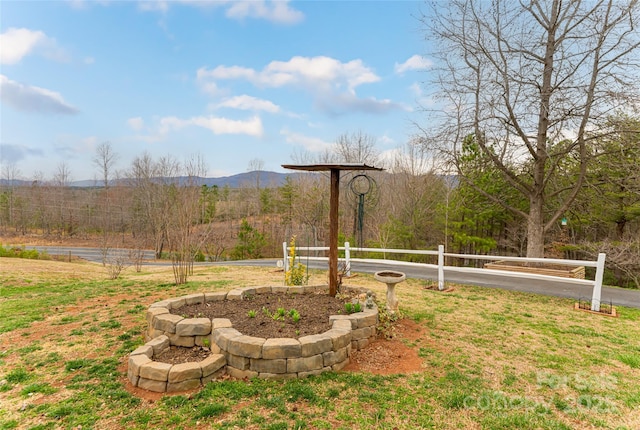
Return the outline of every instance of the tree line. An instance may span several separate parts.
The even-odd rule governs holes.
[[[444,244],[448,251],[463,253],[497,253],[506,255],[588,257],[607,251],[610,282],[625,286],[640,285],[640,146],[639,83],[640,3],[636,0],[561,1],[453,0],[430,3],[420,19],[434,64],[423,89],[429,101],[422,109],[425,121],[416,125],[416,135],[390,159],[379,156],[374,138],[362,132],[340,135],[331,149],[320,155],[294,154],[296,163],[356,162],[385,167],[386,171],[358,177],[358,171],[342,179],[340,233],[354,243],[372,246],[418,249]],[[105,250],[119,240],[154,249],[156,256],[169,255],[176,260],[176,280],[187,278],[193,258],[245,258],[280,255],[280,244],[295,235],[302,244],[323,245],[327,235],[328,179],[319,174],[293,175],[284,185],[272,186],[261,181],[261,160],[248,162],[256,180],[236,189],[197,187],[193,180],[207,171],[198,155],[181,162],[171,156],[140,155],[117,175],[126,180],[111,183],[117,156],[108,143],[98,146],[94,163],[103,185],[84,190],[69,188],[69,170],[62,163],[51,180],[35,177],[30,186],[14,187],[9,179],[0,196],[0,226],[4,231],[31,232],[61,236],[99,236]],[[8,179],[19,177],[16,165],[3,165],[3,176]]]
[[[261,170],[253,171],[253,180],[237,188],[197,185],[197,180],[206,174],[206,167],[198,155],[182,161],[170,156],[155,157],[148,153],[136,157],[125,170],[115,171],[116,158],[110,143],[99,145],[94,163],[101,179],[93,187],[77,188],[69,186],[70,173],[63,163],[51,180],[34,179],[30,185],[12,185],[4,168],[5,185],[0,193],[0,227],[5,236],[12,234],[84,239],[105,250],[113,248],[153,249],[157,258],[173,258],[177,281],[186,282],[193,261],[282,257],[282,243],[295,235],[300,246],[324,246],[328,238],[328,176],[321,174],[291,174],[282,185],[265,183]],[[384,172],[367,172],[366,187],[352,181],[360,172],[345,173],[341,181],[340,222],[341,240],[349,240],[353,246],[411,249],[432,249],[443,243],[448,252],[508,255],[525,255],[527,235],[522,220],[492,200],[498,198],[526,210],[527,200],[504,183],[495,167],[485,161],[473,135],[466,136],[462,146],[463,164],[476,183],[472,186],[455,175],[443,174],[419,137],[407,143],[391,162],[381,159],[372,137],[360,132],[341,136],[332,150],[315,159],[297,160],[301,162],[357,162],[386,167]],[[607,252],[612,284],[637,286],[640,261],[640,181],[637,170],[640,163],[640,119],[618,118],[611,125],[617,129],[593,146],[594,163],[590,164],[582,191],[564,214],[567,226],[559,222],[546,234],[545,255],[554,257],[591,258],[603,250]],[[569,163],[562,168],[567,172],[549,187],[560,188],[574,180],[577,167]],[[427,261],[428,257],[404,256],[419,261]],[[104,162],[110,153],[112,162]],[[361,203],[359,195],[366,190]],[[461,260],[449,264],[465,264]]]

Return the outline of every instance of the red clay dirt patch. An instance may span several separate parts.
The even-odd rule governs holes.
[[[419,357],[415,347],[410,347],[405,343],[413,343],[426,337],[425,329],[410,319],[403,319],[396,322],[392,339],[379,338],[360,351],[354,351],[350,358],[350,363],[342,370],[354,372],[363,372],[383,375],[412,373],[422,370],[423,359]]]

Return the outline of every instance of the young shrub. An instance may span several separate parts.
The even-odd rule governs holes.
[[[306,284],[308,280],[308,276],[306,272],[306,266],[302,264],[298,261],[296,261],[295,236],[293,236],[290,242],[289,259],[288,269],[285,274],[285,284],[291,286],[297,286]]]

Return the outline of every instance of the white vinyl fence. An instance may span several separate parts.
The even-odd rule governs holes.
[[[345,275],[350,276],[351,262],[359,262],[408,265],[418,267],[435,267],[430,264],[409,262],[386,259],[387,254],[412,254],[437,256],[438,286],[440,290],[444,290],[444,268],[453,266],[445,266],[445,257],[458,258],[470,260],[501,261],[507,261],[527,263],[541,263],[549,265],[596,267],[595,280],[579,279],[571,279],[571,282],[589,285],[593,287],[591,303],[591,310],[600,312],[601,293],[606,255],[605,253],[599,253],[596,261],[586,260],[574,260],[543,258],[533,258],[502,256],[444,253],[444,245],[439,245],[437,251],[427,250],[388,249],[378,248],[351,248],[349,242],[345,242],[344,246],[337,249],[344,251],[345,258],[338,259],[345,269]],[[365,259],[351,258],[351,251],[383,253],[384,259]],[[329,247],[303,247],[295,246],[296,251],[308,253],[319,251],[328,251]],[[289,252],[290,248],[286,242],[283,243],[284,267],[286,272],[289,268]],[[554,276],[526,273],[518,273],[519,277],[537,279],[541,276],[553,277]],[[466,272],[475,273],[485,272],[493,269],[473,268],[465,268]],[[304,256],[304,260],[328,261],[327,257]]]

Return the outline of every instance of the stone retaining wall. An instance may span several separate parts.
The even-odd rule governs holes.
[[[266,293],[293,293],[304,294],[325,291],[326,287],[305,286],[301,287],[251,287],[236,289],[227,292],[199,293],[161,301],[150,305],[146,316],[149,327],[147,335],[151,340],[130,354],[128,376],[133,385],[152,391],[164,392],[189,390],[206,383],[224,371],[236,378],[253,377],[283,379],[298,378],[341,369],[348,364],[351,351],[364,348],[375,338],[379,312],[376,307],[348,315],[330,315],[331,329],[323,333],[299,338],[276,338],[266,339],[244,335],[232,327],[229,319],[186,318],[170,313],[170,310],[191,304],[199,304],[219,300],[241,300],[247,295]],[[152,361],[154,356],[172,345],[187,347],[208,346],[213,354],[203,362],[172,365]]]

